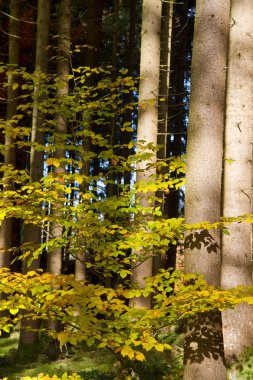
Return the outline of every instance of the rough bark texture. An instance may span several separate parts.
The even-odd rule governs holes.
[[[136,0],[129,0],[129,18],[130,20],[129,25],[128,38],[125,49],[127,50],[126,66],[128,70],[128,76],[134,76],[134,67],[136,51],[136,40],[137,18],[137,11]],[[127,146],[133,138],[133,132],[121,131],[121,144]],[[126,122],[130,122],[132,125],[132,108],[126,110],[122,116],[122,126]],[[124,185],[128,185],[130,188],[131,176],[131,171],[126,171],[121,175],[124,179]],[[128,94],[125,94],[125,104],[131,104],[134,102],[133,95],[130,91]],[[129,148],[122,147],[120,154],[126,159],[130,154]]]
[[[20,0],[11,0],[10,5],[10,9],[9,42],[8,82],[7,105],[7,111],[6,118],[7,124],[7,129],[5,137],[5,154],[4,161],[5,165],[15,166],[16,155],[15,148],[13,145],[14,141],[11,133],[12,129],[12,123],[11,121],[12,117],[16,115],[18,102],[17,99],[17,89],[13,89],[13,85],[17,80],[15,73],[12,72],[18,68],[19,60],[19,49],[20,51],[19,42],[20,26],[18,21],[20,8]],[[12,246],[12,218],[3,219],[0,230],[0,268],[6,267],[10,267],[10,252],[8,251]],[[4,182],[7,190],[9,185],[7,178]]]
[[[85,65],[91,68],[99,66],[100,58],[100,47],[102,36],[101,37],[102,27],[102,18],[104,3],[104,1],[100,1],[94,8],[94,4],[93,0],[89,0],[87,6],[87,21],[86,44],[90,47],[86,50],[85,57]],[[82,251],[77,252],[75,262],[75,275],[77,280],[86,280],[86,268],[85,264],[86,260],[86,253],[82,247]],[[92,118],[89,111],[85,110],[83,113],[83,119],[84,129],[93,129],[93,123]],[[89,176],[90,166],[90,161],[85,157],[81,157],[83,165],[79,173],[85,176]],[[89,137],[84,137],[82,143],[83,151],[88,152],[93,149]],[[87,192],[88,188],[88,184],[84,181],[80,186],[80,192],[83,193]],[[94,81],[92,75],[87,82],[89,86],[94,86]]]
[[[112,75],[112,80],[116,80],[118,66],[119,62],[118,60],[119,48],[119,19],[120,5],[121,5],[119,0],[113,0],[113,29],[112,34],[113,32],[112,41],[112,64],[113,68]],[[116,174],[113,170],[108,175],[107,192],[107,196],[110,197],[116,196],[118,193],[118,189],[116,183]],[[114,150],[114,146],[116,143],[116,131],[117,127],[116,118],[116,114],[109,127],[110,142],[112,150]]]
[[[68,79],[70,68],[70,41],[71,19],[71,0],[60,0],[58,4],[58,46],[57,69],[57,73],[59,80],[57,91],[57,95],[59,103],[59,109],[54,121],[56,121],[55,128],[54,142],[56,147],[54,157],[58,159],[64,159],[66,156],[66,151],[65,147],[66,143],[67,125],[67,120],[64,111],[64,104],[61,111],[62,102],[69,92],[69,77]],[[57,219],[62,219],[62,209],[65,195],[63,191],[58,191],[58,197],[59,201],[54,204],[52,208],[52,213],[54,217],[54,222],[51,223],[50,230],[52,237],[59,240],[62,238],[64,230],[62,224]],[[48,253],[47,262],[47,271],[56,276],[62,273],[62,268],[63,254],[61,244],[52,251]],[[47,351],[48,356],[55,359],[60,355],[59,341],[49,338],[45,346],[44,350]],[[57,320],[49,320],[48,324],[48,328],[56,331],[60,331],[62,327],[60,322]],[[66,162],[62,161],[58,168],[54,168],[54,173],[60,178],[65,172]]]
[[[38,3],[37,24],[36,45],[35,71],[35,75],[38,75],[38,83],[34,90],[34,99],[33,110],[32,129],[31,142],[34,144],[44,145],[44,134],[42,130],[44,121],[44,116],[42,112],[40,112],[40,104],[41,100],[39,78],[40,72],[47,72],[48,60],[47,48],[49,39],[50,7],[50,0],[39,0]],[[21,324],[19,343],[17,356],[19,360],[23,361],[24,359],[28,361],[34,358],[38,352],[38,347],[39,335],[38,330],[40,323],[38,320],[32,321],[23,317]],[[30,157],[30,174],[31,182],[35,182],[40,180],[43,174],[43,169],[44,151],[37,151],[33,144],[31,148]],[[35,250],[41,243],[41,228],[33,224],[24,224],[24,243],[29,243],[31,251]],[[28,268],[27,259],[24,259],[22,263],[24,275],[29,270],[37,270],[40,266],[40,259],[33,260],[30,266]]]
[[[252,59],[253,43],[253,2],[249,0],[232,0],[230,39],[228,61],[227,103],[226,118],[224,164],[223,213],[224,217],[230,217],[252,213],[252,157],[253,119],[253,63]],[[239,285],[252,285],[252,225],[244,223],[235,223],[228,226],[231,234],[222,236],[222,287],[229,288]],[[223,311],[223,318],[225,353],[227,359],[237,358],[245,347],[253,344],[252,324],[253,318],[253,311],[252,306],[242,304],[235,309]]]
[[[70,39],[71,17],[71,0],[62,0],[59,2],[58,31],[59,38],[58,49],[58,56],[57,73],[59,77],[58,96],[60,102],[64,97],[68,95],[69,85],[68,74],[69,76],[70,58],[69,54],[70,48]],[[55,133],[56,131],[55,140],[56,146],[55,157],[60,159],[65,157],[65,147],[64,149],[65,136],[67,132],[67,122],[63,113],[59,111],[56,117],[56,122]],[[47,268],[50,273],[57,275],[61,273],[62,267],[62,249],[59,247],[49,254],[48,257]],[[63,226],[55,221],[51,226],[51,233],[54,238],[61,238],[63,233]],[[58,168],[55,168],[55,173],[61,176],[65,171],[65,164],[63,161]],[[56,205],[53,211],[54,215],[57,217],[59,210],[57,210],[58,206]],[[59,198],[63,198],[65,194],[59,194]]]
[[[162,147],[157,151],[157,160],[163,160],[167,158],[169,153],[167,147],[169,132],[168,105],[170,82],[171,53],[173,9],[173,1],[171,2],[162,4],[162,12],[161,37],[160,71],[160,82],[159,95],[164,100],[159,102],[159,117],[157,139],[157,144],[162,145]],[[164,247],[164,252],[154,256],[153,261],[153,274],[156,275],[161,268],[166,268],[166,255],[167,247]],[[156,195],[158,197],[162,200],[162,210],[164,217],[168,216],[165,204],[165,200],[166,196],[164,191],[158,191]],[[157,207],[161,205],[158,201]]]
[[[139,103],[138,124],[137,141],[143,140],[156,146],[157,142],[158,114],[158,100],[159,78],[160,52],[160,38],[161,20],[162,2],[159,0],[143,0],[141,46],[140,73],[141,78],[139,90]],[[133,270],[133,281],[137,282],[142,288],[146,285],[143,277],[152,276],[152,259],[148,259]],[[148,182],[151,176],[155,174],[155,170],[151,169],[147,170],[148,161],[144,161],[138,166],[137,183],[143,181]],[[136,307],[144,307],[149,308],[151,303],[150,298],[139,298],[132,300]],[[145,207],[150,207],[146,197],[141,199],[141,205]],[[151,196],[151,194],[146,195]]]
[[[157,154],[157,158],[162,160],[166,158],[168,153],[167,148],[168,131],[169,127],[168,112],[168,101],[170,84],[171,60],[172,38],[172,31],[173,27],[172,23],[173,17],[173,1],[169,2],[163,3],[162,14],[163,15],[161,29],[161,46],[160,69],[160,85],[159,94],[164,100],[159,102],[159,118],[157,140],[158,144],[162,145]]]
[[[30,155],[30,174],[31,182],[39,182],[43,175],[44,157],[44,151],[38,151],[36,145],[44,145],[44,131],[43,133],[44,116],[40,109],[40,102],[42,101],[42,97],[40,93],[40,83],[39,76],[41,72],[47,73],[48,59],[47,49],[49,41],[50,6],[50,0],[39,0],[38,3],[37,26],[36,43],[35,75],[38,75],[38,83],[34,90],[34,97],[33,112],[31,141],[32,143]],[[24,227],[24,242],[26,243],[30,242],[35,246],[41,244],[41,228],[33,224],[26,224]],[[40,265],[39,260],[34,260],[28,270],[35,270],[39,268]],[[23,271],[26,272],[27,268],[27,263],[25,259],[23,262]]]
[[[219,0],[207,1],[201,0],[197,2],[194,37],[192,68],[192,74],[189,125],[187,152],[186,196],[185,205],[186,222],[190,224],[205,221],[213,222],[219,221],[221,212],[221,188],[224,126],[225,118],[225,104],[226,70],[230,4],[229,0]],[[188,322],[186,328],[185,347],[185,380],[201,380],[226,379],[226,370],[223,361],[224,357],[221,327],[221,317],[219,312],[197,316]],[[221,262],[220,247],[220,236],[219,232],[196,231],[185,237],[185,273],[196,272],[201,273],[209,283],[219,287],[220,281]]]

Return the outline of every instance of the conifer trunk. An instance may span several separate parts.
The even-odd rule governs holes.
[[[85,66],[92,68],[99,66],[100,58],[101,32],[102,26],[102,18],[104,3],[104,1],[100,1],[94,8],[94,4],[93,0],[88,0],[87,9],[87,20],[86,43],[89,48],[85,51]],[[77,253],[75,261],[75,276],[77,280],[86,280],[86,268],[85,264],[86,258],[86,254],[85,250]],[[91,130],[93,121],[88,109],[83,112],[83,120],[84,124],[83,129],[87,129]],[[82,175],[88,177],[90,169],[90,161],[85,158],[82,163],[84,163],[80,171]],[[92,148],[90,138],[87,136],[83,139],[82,144],[84,152],[89,152]],[[88,184],[83,182],[80,186],[80,193],[84,193],[88,191]],[[92,76],[88,78],[87,82],[89,86],[94,86],[93,79]]]
[[[137,9],[135,0],[130,0],[129,5],[129,15],[130,21],[129,25],[128,38],[126,45],[127,55],[126,62],[126,66],[128,70],[128,76],[134,76],[134,62],[136,47],[135,49],[136,41],[136,35]],[[121,133],[121,144],[127,146],[133,138],[133,132],[123,131]],[[126,110],[122,116],[122,125],[128,122],[131,126],[133,121],[132,118],[132,111],[131,107],[127,110]],[[130,189],[131,175],[131,171],[125,171],[122,175],[124,181],[124,185],[128,185]],[[124,95],[125,103],[131,105],[134,101],[133,98],[133,94],[130,92]],[[122,147],[120,154],[127,159],[130,154],[129,148]]]
[[[253,122],[253,63],[252,59],[253,43],[253,2],[249,0],[232,0],[229,53],[228,58],[228,71],[226,111],[225,148],[224,157],[223,216],[230,217],[252,213],[252,158]],[[240,285],[248,286],[252,285],[252,226],[244,222],[229,224],[230,235],[222,235],[222,287],[228,289]],[[233,310],[228,309],[222,313],[224,335],[225,353],[227,360],[235,359],[248,346],[253,346],[253,307],[243,303]]]
[[[225,97],[227,53],[229,26],[230,0],[215,0],[209,1],[201,0],[197,2],[193,47],[191,92],[187,152],[186,194],[185,205],[185,217],[188,224],[204,221],[215,222],[220,220],[221,212],[221,191],[223,144],[223,137],[225,118]],[[184,374],[184,380],[226,380],[226,370],[224,364],[224,357],[222,333],[221,316],[219,312],[200,314],[187,321],[184,348],[185,361]],[[220,285],[221,262],[220,245],[220,231],[201,231],[191,232],[185,239],[185,273],[201,273],[208,283],[216,286]]]
[[[59,37],[58,50],[57,73],[59,80],[58,91],[57,95],[60,103],[68,95],[69,89],[69,79],[68,79],[70,67],[70,39],[71,17],[71,0],[59,0],[58,19],[58,39]],[[67,133],[67,124],[66,115],[59,110],[56,117],[55,136],[55,140],[56,148],[54,157],[58,159],[65,159],[65,137]],[[61,274],[62,268],[62,248],[58,247],[48,255],[47,268],[48,272],[57,275]],[[63,228],[61,224],[56,221],[51,224],[51,233],[53,238],[60,239],[63,233]],[[65,173],[65,162],[62,162],[59,166],[54,168],[54,172],[60,177]],[[58,209],[57,211],[58,205],[55,205],[55,207],[52,211],[57,220]],[[64,194],[60,193],[59,196],[60,198],[64,197]]]
[[[184,0],[174,4],[173,18],[172,39],[171,67],[170,90],[168,109],[168,123],[169,141],[167,144],[167,156],[180,156],[183,154],[182,149],[183,144],[182,139],[182,135],[185,139],[184,133],[186,121],[186,104],[185,100],[186,96],[186,87],[185,83],[187,54],[187,40],[189,32],[189,27],[188,11],[189,7],[188,0]],[[172,189],[166,197],[165,202],[165,207],[168,218],[179,218],[180,196],[180,190]],[[176,258],[179,247],[178,245],[169,244],[167,255],[167,268],[176,268]]]
[[[48,47],[49,39],[50,17],[50,0],[39,0],[38,3],[37,24],[36,43],[35,71],[35,75],[37,78],[37,82],[34,91],[33,116],[32,123],[31,143],[32,143],[30,154],[30,178],[31,182],[39,182],[43,175],[44,165],[44,152],[41,148],[44,144],[44,134],[43,130],[45,117],[39,106],[43,99],[40,86],[40,73],[47,73],[48,61]],[[36,249],[41,243],[41,228],[33,224],[26,224],[24,227],[24,242],[26,243],[30,242]],[[32,264],[27,269],[27,260],[23,260],[23,271],[32,270],[37,270],[40,266],[40,259],[36,260],[33,260]],[[37,145],[39,145],[40,149],[38,149]]]
[[[173,18],[173,13],[174,1],[169,2],[163,2],[162,7],[161,39],[160,73],[160,82],[159,95],[163,100],[159,102],[159,115],[157,139],[157,144],[162,146],[157,153],[157,160],[164,160],[171,154],[168,150],[168,142],[170,125],[168,111],[168,103],[170,88],[171,58]],[[164,247],[164,252],[154,256],[153,261],[153,274],[156,275],[161,268],[166,269],[167,247]],[[164,191],[158,191],[155,195],[162,200],[162,204],[158,203],[157,206],[161,206],[164,217],[168,217],[168,211],[166,208],[166,195]]]
[[[161,24],[162,2],[159,0],[143,0],[142,21],[141,44],[140,75],[139,98],[138,102],[139,106],[137,136],[137,141],[145,140],[148,143],[152,143],[155,147],[157,144],[158,114],[158,97],[159,83],[160,61],[160,38]],[[152,257],[151,257],[133,270],[132,281],[138,283],[141,288],[145,287],[145,282],[144,277],[152,276]],[[143,160],[138,166],[136,182],[148,182],[156,173],[154,168],[147,169],[147,166],[150,162]],[[142,307],[147,308],[151,308],[151,301],[150,297],[140,297],[132,300],[131,304],[135,304],[136,307],[140,308]],[[149,207],[152,205],[148,202],[148,198],[156,194],[146,193],[144,197],[140,200],[141,206],[145,207]],[[143,253],[141,249],[137,252],[137,257]],[[146,253],[151,256],[153,252]],[[152,162],[155,162],[155,154]]]
[[[54,167],[54,173],[59,179],[59,183],[64,183],[64,178],[66,162],[65,163],[66,151],[67,120],[62,103],[69,92],[70,53],[71,10],[71,0],[59,0],[58,9],[58,46],[57,69],[57,74],[59,79],[57,91],[57,95],[59,102],[59,107],[63,107],[58,112],[55,119],[55,133],[54,137],[55,149],[54,158],[63,160],[58,167]],[[59,203],[58,200],[52,207],[52,215],[54,216],[54,220],[51,224],[50,229],[51,234],[57,243],[53,251],[48,253],[47,260],[47,271],[56,276],[62,273],[62,260],[63,254],[61,245],[59,242],[63,235],[64,230],[62,224],[57,221],[62,218],[62,210],[65,194],[59,189],[58,194]],[[50,339],[48,344],[49,356],[52,358],[56,358],[60,355],[59,343],[58,341]],[[58,320],[50,320],[48,326],[50,330],[60,331],[61,325]]]
[[[19,18],[20,8],[20,0],[10,0],[9,41],[9,51],[8,74],[7,110],[6,117],[6,124],[7,128],[5,138],[5,152],[4,161],[5,165],[9,165],[11,167],[15,167],[16,155],[14,144],[15,142],[12,136],[12,118],[17,114],[18,98],[17,100],[18,90],[13,87],[13,84],[17,82],[17,76],[15,75],[15,71],[18,67],[19,61],[20,42],[19,38],[20,32]],[[0,268],[6,267],[9,268],[11,255],[9,250],[12,246],[12,231],[13,225],[12,218],[5,218],[2,223],[0,229]],[[4,174],[5,178],[5,191],[9,188],[10,184],[8,180],[8,173],[7,170]]]
[[[38,182],[43,175],[44,153],[43,151],[38,151],[34,144],[44,145],[44,134],[42,130],[44,122],[44,116],[40,109],[40,103],[42,100],[40,85],[40,73],[47,73],[48,59],[47,49],[49,38],[50,10],[50,0],[39,0],[38,3],[37,24],[36,43],[35,74],[37,77],[37,82],[34,91],[33,116],[32,121],[32,131],[31,140],[32,144],[30,154],[30,178],[31,182]],[[18,352],[17,356],[20,360],[24,360],[28,361],[34,358],[38,352],[39,334],[38,330],[40,323],[38,320],[32,321],[23,317],[21,325]],[[29,244],[29,249],[31,252],[39,247],[41,243],[41,227],[34,224],[24,224],[24,243]],[[27,265],[27,259],[24,259],[22,263],[23,267],[23,273],[26,274],[28,270],[36,270],[40,268],[40,259],[33,260],[30,266]]]

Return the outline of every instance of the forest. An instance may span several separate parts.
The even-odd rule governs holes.
[[[0,378],[31,380],[253,380],[252,190],[253,184],[253,0],[0,0],[0,197]]]

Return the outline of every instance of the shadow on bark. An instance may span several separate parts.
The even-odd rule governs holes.
[[[208,253],[218,253],[220,248],[219,245],[211,234],[206,230],[202,230],[200,231],[196,231],[192,232],[188,235],[185,237],[185,241],[184,245],[185,249],[189,248],[191,250],[196,249],[200,250],[203,247],[205,247]]]
[[[213,312],[201,313],[197,314],[189,319],[187,321],[185,325],[184,354],[184,361],[187,361],[191,363],[200,363],[207,359],[212,359],[217,361],[221,359],[224,363],[224,351],[222,331],[221,313],[218,311],[211,311]]]

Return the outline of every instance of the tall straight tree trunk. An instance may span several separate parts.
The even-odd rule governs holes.
[[[39,182],[43,175],[44,163],[44,152],[37,148],[36,145],[44,145],[44,134],[43,130],[45,117],[43,113],[40,109],[40,104],[43,99],[42,95],[40,93],[41,90],[40,85],[40,73],[46,73],[48,65],[48,51],[50,18],[50,0],[38,0],[37,26],[36,41],[35,74],[37,78],[37,82],[34,91],[33,115],[32,122],[31,144],[32,143],[30,154],[30,174],[31,182]],[[30,242],[35,246],[41,244],[41,228],[33,224],[26,224],[24,227],[24,242],[26,243]],[[35,270],[40,267],[39,259],[33,261],[28,269],[26,259],[23,263],[23,271],[31,270]]]
[[[188,0],[185,0],[174,3],[172,38],[172,47],[170,91],[169,102],[168,106],[169,110],[169,127],[168,127],[170,143],[167,144],[168,148],[167,156],[180,156],[184,153],[182,150],[182,138],[185,128],[186,120],[186,101],[185,103],[186,91],[185,81],[187,66],[187,41],[189,33],[189,20],[188,16],[189,2]],[[173,189],[166,197],[165,204],[166,211],[169,218],[179,218],[180,190]],[[176,265],[176,257],[179,246],[170,244],[168,249],[167,258],[167,266],[174,269]]]
[[[116,79],[118,73],[118,69],[119,61],[118,63],[119,41],[119,18],[120,4],[120,0],[113,0],[113,19],[112,42],[112,63],[113,69],[112,76],[112,80]],[[116,177],[115,172],[111,171],[108,176],[107,192],[107,196],[110,197],[116,196],[118,191],[117,185],[115,183]],[[110,137],[110,145],[113,150],[116,143],[116,128],[117,124],[116,115],[111,121],[109,133]]]
[[[229,217],[252,213],[252,151],[253,129],[253,63],[252,59],[253,43],[253,2],[249,0],[232,0],[231,21],[228,63],[227,102],[225,135],[223,205],[223,216]],[[252,286],[252,226],[244,222],[229,224],[230,235],[222,235],[222,286],[227,289],[239,285]],[[243,304],[233,309],[224,311],[222,316],[224,333],[225,354],[228,359],[235,359],[248,346],[253,346],[253,310],[251,305]]]
[[[58,36],[59,40],[58,47],[58,58],[57,71],[59,79],[58,91],[57,95],[60,101],[68,95],[69,89],[69,79],[68,79],[70,67],[70,40],[71,18],[71,0],[59,0],[58,19]],[[56,117],[56,125],[55,130],[56,134],[55,141],[56,143],[55,158],[65,158],[65,147],[63,147],[67,130],[67,122],[64,114],[60,110]],[[55,275],[60,275],[62,268],[62,250],[60,246],[48,255],[47,271]],[[54,238],[61,238],[63,233],[63,228],[61,224],[56,221],[51,224],[51,233]],[[65,172],[65,163],[63,162],[53,171],[60,176]],[[58,212],[56,205],[52,212],[53,212],[56,217]],[[59,194],[61,198],[65,194]]]
[[[12,118],[17,114],[18,98],[17,100],[18,92],[13,86],[17,81],[17,76],[15,75],[15,71],[18,67],[19,63],[19,56],[20,46],[19,42],[20,28],[19,22],[20,4],[20,0],[10,0],[9,41],[9,51],[8,74],[7,110],[6,119],[6,124],[7,128],[5,138],[5,152],[4,161],[5,165],[9,165],[15,168],[16,154],[15,148],[13,145],[15,141],[12,136]],[[0,229],[0,268],[6,267],[10,267],[10,259],[11,255],[9,250],[12,246],[12,232],[13,222],[12,218],[7,218],[3,220]],[[9,189],[10,183],[6,177],[5,184],[5,189]],[[4,175],[8,177],[7,171]]]
[[[4,158],[4,164],[10,168],[4,172],[4,186],[3,191],[7,191],[11,189],[12,185],[11,181],[8,178],[8,171],[15,167],[16,155],[16,147],[13,145],[15,141],[12,136],[12,128],[17,125],[12,123],[12,118],[17,114],[18,98],[18,89],[12,86],[18,81],[15,71],[18,67],[19,63],[20,42],[19,38],[20,34],[20,26],[18,21],[20,14],[20,4],[19,0],[10,0],[9,41],[9,49],[8,72],[7,104],[6,117],[5,151]],[[5,218],[0,225],[0,268],[10,268],[11,260],[11,249],[13,246],[13,218]],[[5,298],[5,294],[0,292],[0,301]],[[0,316],[4,316],[3,311]],[[1,336],[5,336],[3,332]],[[6,199],[7,203],[8,199]]]
[[[152,143],[155,147],[157,144],[158,117],[158,101],[159,83],[160,61],[160,39],[161,25],[162,3],[160,0],[143,0],[142,19],[141,46],[140,73],[141,80],[140,81],[138,106],[139,104],[137,137],[137,141],[145,140],[148,143]],[[149,258],[133,270],[132,280],[138,283],[140,287],[145,287],[145,282],[144,277],[152,276],[152,258]],[[138,166],[136,182],[148,182],[156,173],[155,168],[147,169],[147,165],[151,162],[143,160]],[[151,301],[150,297],[140,297],[132,300],[131,304],[135,304],[136,307],[140,308],[142,307],[147,308],[151,308]],[[156,194],[146,193],[140,202],[143,207],[150,207],[151,205],[148,201],[150,197]],[[141,249],[137,254],[137,257],[143,253]],[[152,257],[153,252],[149,253]],[[154,156],[153,162],[156,160]]]
[[[188,224],[204,221],[215,222],[220,220],[221,212],[221,189],[223,146],[223,137],[225,118],[225,101],[226,73],[230,4],[230,0],[217,0],[209,1],[201,0],[197,2],[193,48],[191,93],[187,153],[186,195],[185,204],[185,217]],[[184,380],[211,380],[215,379],[226,380],[226,370],[224,364],[224,356],[221,317],[220,312],[202,313],[187,321],[184,345],[185,365]],[[191,232],[185,239],[185,273],[201,273],[209,284],[220,286],[221,265],[220,242],[220,231],[204,231]]]
[[[89,0],[87,7],[87,21],[86,44],[90,47],[86,50],[85,57],[85,65],[88,67],[93,68],[99,65],[100,57],[99,55],[100,51],[101,38],[102,20],[102,16],[104,4],[104,1],[100,1],[94,8],[94,4],[93,0]],[[85,265],[86,257],[86,252],[77,252],[75,263],[75,276],[77,280],[86,280],[86,269]],[[92,129],[92,118],[90,114],[89,110],[84,110],[83,115],[84,129]],[[81,169],[81,174],[85,176],[89,176],[90,168],[90,160],[85,160]],[[89,137],[85,137],[82,142],[83,148],[86,153],[92,149],[91,143]],[[80,186],[80,192],[83,193],[87,192],[88,188],[88,184],[83,182]],[[93,81],[92,76],[87,82],[89,87],[93,85]]]
[[[113,24],[112,47],[112,65],[115,70],[116,70],[115,74],[115,78],[117,74],[118,60],[118,53],[119,33],[119,14],[120,0],[113,0]]]
[[[134,76],[134,59],[136,51],[136,35],[137,13],[136,0],[130,0],[129,5],[129,16],[130,20],[129,25],[128,38],[125,49],[127,52],[126,62],[126,66],[128,70],[128,76]],[[127,146],[133,138],[133,132],[121,131],[121,144]],[[131,126],[133,121],[132,118],[132,110],[130,106],[130,109],[126,110],[122,117],[122,126],[125,123],[130,123]],[[127,171],[122,174],[124,181],[124,185],[128,185],[130,189],[131,176],[131,172]],[[125,104],[130,104],[134,102],[133,98],[133,94],[130,92],[125,94],[124,98]],[[130,154],[129,149],[124,147],[123,147],[120,153],[126,159]]]
[[[71,0],[59,0],[58,5],[58,46],[57,69],[57,73],[59,80],[58,84],[57,95],[59,102],[59,107],[61,107],[61,103],[68,94],[69,90],[70,53],[71,10]],[[57,159],[64,159],[66,156],[66,149],[67,119],[63,109],[59,109],[56,118],[54,142],[56,146],[54,156]],[[62,204],[62,200],[65,195],[62,191],[58,192],[59,201],[52,205],[52,214],[55,219],[50,226],[51,237],[57,240],[62,238],[64,230],[62,224],[57,221],[58,217],[62,218],[61,210]],[[47,260],[47,271],[56,276],[62,273],[62,248],[59,244],[53,251],[48,253]],[[56,359],[60,353],[59,342],[53,339],[49,339],[45,348],[49,357],[52,359]],[[54,168],[54,173],[60,178],[65,172],[66,162],[62,161],[58,167]],[[56,331],[60,331],[61,325],[58,320],[49,320],[48,325],[48,329]]]
[[[161,38],[161,46],[160,69],[160,82],[159,95],[164,100],[159,102],[159,117],[157,139],[157,143],[162,146],[157,153],[157,160],[163,160],[168,157],[168,150],[167,146],[169,129],[170,127],[168,115],[168,103],[170,83],[171,59],[172,36],[173,12],[174,1],[162,3],[162,13]],[[153,274],[157,274],[161,268],[166,268],[166,255],[167,247],[164,247],[164,252],[153,257]],[[166,202],[166,195],[164,191],[160,191],[156,194],[162,201],[162,210],[165,218],[168,214],[165,206]]]
[[[37,77],[38,82],[34,90],[33,116],[32,121],[32,131],[31,140],[32,144],[30,154],[30,176],[31,182],[38,182],[43,175],[44,153],[43,151],[38,151],[34,144],[44,145],[44,134],[43,132],[44,116],[40,109],[40,102],[42,101],[42,97],[40,93],[40,73],[47,73],[48,59],[47,48],[49,40],[50,8],[50,0],[38,0],[37,27],[36,42],[35,74]],[[34,321],[24,318],[21,322],[21,326],[18,351],[18,356],[21,360],[25,359],[26,360],[32,359],[38,352],[39,331],[38,331],[40,323],[36,320]],[[31,245],[28,249],[32,251],[38,247],[41,243],[41,228],[33,224],[24,224],[24,243]],[[23,262],[23,271],[24,275],[28,270],[37,270],[40,266],[40,259],[33,260],[29,268],[27,265],[27,258]]]

